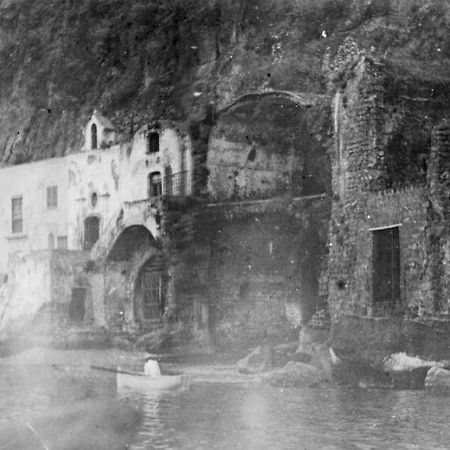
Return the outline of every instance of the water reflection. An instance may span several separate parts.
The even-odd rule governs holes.
[[[328,449],[415,448],[438,449],[448,448],[450,439],[448,398],[429,394],[423,391],[398,391],[337,388],[313,389],[278,389],[267,385],[211,384],[193,384],[188,389],[163,392],[154,392],[117,389],[114,374],[68,371],[58,368],[29,365],[25,367],[15,366],[2,366],[0,372],[0,449],[23,450],[48,448],[52,450],[71,449],[209,449]]]

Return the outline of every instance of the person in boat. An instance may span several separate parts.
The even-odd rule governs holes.
[[[149,359],[148,357],[144,366],[144,374],[147,376],[155,378],[156,377],[160,377],[161,373],[158,362],[154,360],[149,357]]]

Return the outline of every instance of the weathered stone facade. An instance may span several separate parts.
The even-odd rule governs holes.
[[[353,348],[376,342],[385,347],[386,340],[401,345],[396,349],[408,347],[397,340],[399,330],[407,325],[401,321],[425,317],[446,318],[448,313],[448,280],[450,273],[448,262],[449,222],[448,218],[449,128],[447,121],[439,122],[448,113],[441,104],[423,96],[423,92],[433,92],[434,86],[411,85],[407,80],[394,79],[389,67],[364,52],[359,51],[356,45],[347,44],[340,54],[330,83],[334,118],[334,142],[330,150],[333,172],[333,200],[330,227],[328,268],[325,276],[328,299],[334,322],[334,334],[338,344],[349,345],[352,326],[367,330],[366,336],[349,346]],[[376,328],[376,321],[381,317],[400,322]]]
[[[50,240],[42,239],[37,247],[50,256],[41,264],[48,279],[48,290],[42,290],[39,299],[31,299],[39,310],[49,312],[51,329],[107,329],[110,333],[135,337],[150,333],[163,333],[165,343],[182,344],[190,340],[201,345],[213,341],[219,345],[245,340],[256,341],[266,336],[281,337],[308,319],[320,305],[318,278],[326,257],[326,234],[330,211],[327,193],[330,172],[323,139],[318,135],[316,104],[311,97],[283,94],[281,101],[277,93],[267,106],[259,97],[242,111],[238,101],[231,110],[189,126],[161,121],[139,129],[131,142],[124,142],[107,119],[96,112],[85,128],[85,147],[81,152],[59,159],[58,200],[66,199],[63,210],[57,207],[59,224],[67,234],[64,248],[48,248]],[[273,142],[261,136],[258,123],[269,134],[272,121],[277,133]],[[30,261],[29,246],[34,236],[25,235],[22,258]],[[291,137],[283,118],[285,114],[297,128]],[[32,230],[32,219],[23,211],[25,230]],[[40,181],[45,186],[46,163],[41,162]],[[36,222],[40,219],[41,198],[35,202]],[[249,113],[255,109],[260,114],[246,122]],[[22,187],[24,199],[30,185]],[[26,169],[33,172],[34,164],[28,164]],[[24,169],[18,166],[12,169],[18,173]],[[275,115],[260,113],[264,108]],[[6,191],[5,205],[10,200]]]

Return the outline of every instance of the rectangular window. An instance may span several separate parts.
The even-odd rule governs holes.
[[[50,186],[52,187],[47,187],[47,209],[56,209],[58,204],[58,193],[57,186]]]
[[[373,286],[373,299],[374,303],[384,303],[393,306],[400,301],[400,258],[399,227],[388,228],[372,231],[372,238],[373,276],[372,280]]]
[[[23,233],[23,197],[19,196],[12,198],[12,233]]]
[[[159,138],[159,133],[157,132],[150,132],[147,136],[147,146],[146,153],[148,154],[155,153],[159,152],[160,143]]]
[[[67,236],[58,236],[57,241],[57,248],[63,250],[67,250],[68,247]]]

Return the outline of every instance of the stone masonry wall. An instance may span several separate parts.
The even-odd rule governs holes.
[[[427,177],[429,189],[430,206],[428,210],[429,225],[428,230],[428,237],[429,252],[427,262],[427,270],[429,278],[429,290],[427,298],[430,310],[437,312],[448,312],[450,289],[450,201],[449,193],[450,189],[450,124],[449,120],[444,120],[435,127],[432,133],[432,145]]]
[[[326,198],[296,203],[292,198],[278,197],[266,202],[244,202],[228,205],[210,205],[208,228],[211,234],[211,251],[208,284],[210,295],[210,315],[211,329],[217,345],[241,342],[258,342],[265,337],[274,338],[284,336],[309,319],[314,311],[321,308],[318,283],[321,265],[326,255],[326,226],[329,215],[329,203]]]

